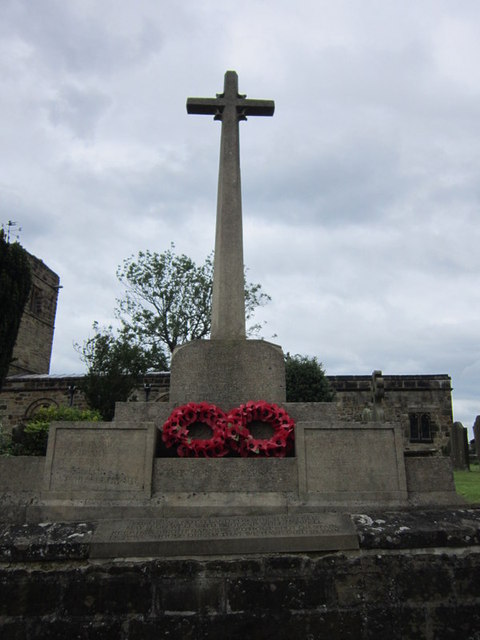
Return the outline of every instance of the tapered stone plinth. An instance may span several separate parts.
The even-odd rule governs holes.
[[[227,411],[244,402],[262,400],[275,403],[285,403],[285,370],[282,349],[278,346],[262,340],[197,340],[177,349],[172,360],[170,384],[170,402],[176,405],[181,405],[190,402],[208,401]]]

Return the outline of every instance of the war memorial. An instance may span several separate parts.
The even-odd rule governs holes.
[[[286,403],[284,359],[281,347],[262,340],[247,340],[245,325],[239,122],[251,117],[274,115],[273,101],[248,99],[239,93],[237,73],[226,72],[223,92],[214,98],[188,98],[187,113],[214,116],[221,126],[211,337],[180,346],[172,357],[169,402],[118,403],[113,422],[51,424],[46,458],[12,459],[0,471],[1,522],[0,527],[0,630],[2,638],[306,638],[477,638],[480,627],[480,509],[466,506],[455,492],[450,458],[440,455],[406,455],[401,424],[383,419],[381,372],[374,376],[374,410],[360,422],[344,421],[335,403]]]

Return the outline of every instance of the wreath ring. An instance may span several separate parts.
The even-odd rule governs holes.
[[[264,401],[254,402],[250,401],[232,410],[227,417],[227,436],[230,447],[244,457],[268,457],[272,455],[276,457],[284,457],[293,449],[295,423],[284,409],[274,404],[270,404]],[[257,421],[271,425],[274,433],[269,439],[258,439],[253,437],[248,425]]]
[[[162,427],[162,439],[167,448],[177,445],[177,452],[180,457],[224,457],[229,451],[226,445],[226,416],[224,412],[213,404],[203,403],[191,403],[175,408]],[[210,439],[195,439],[190,436],[189,427],[196,423],[206,424],[213,431]]]

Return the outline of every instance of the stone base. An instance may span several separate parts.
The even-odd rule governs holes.
[[[225,411],[250,400],[256,401],[263,400],[274,403],[285,403],[285,369],[282,349],[277,345],[261,340],[199,340],[179,347],[174,353],[171,365],[170,394],[170,404],[181,405],[190,402],[208,401],[215,404]]]
[[[317,514],[288,514],[253,516],[207,517],[141,519],[100,522],[91,541],[91,558],[138,557],[165,557],[169,556],[241,554],[283,552],[296,552],[358,549],[358,540],[356,532],[348,515],[337,513],[321,513]]]
[[[416,508],[389,510],[374,508],[357,511],[246,517],[182,518],[155,518],[148,514],[141,518],[99,521],[94,519],[71,522],[59,520],[37,523],[0,523],[0,565],[16,562],[27,563],[40,561],[81,560],[97,557],[118,557],[173,556],[193,557],[203,555],[211,556],[277,552],[276,545],[295,553],[316,549],[333,550],[360,549],[366,552],[385,550],[417,550],[437,549],[436,556],[444,563],[447,551],[463,553],[469,548],[478,556],[480,545],[480,505],[461,508]],[[165,545],[161,553],[157,553],[159,545]],[[119,554],[120,545],[126,546]],[[332,569],[336,563],[328,562]],[[256,562],[250,557],[249,562]]]
[[[294,456],[286,458],[225,458],[209,459],[153,457],[162,425],[174,407],[171,403],[137,403],[117,404],[116,421],[109,423],[54,423],[51,427],[46,458],[0,458],[0,518],[8,522],[95,521],[147,518],[180,518],[278,515],[343,511],[376,505],[385,508],[404,508],[410,505],[460,504],[464,501],[455,492],[450,461],[444,458],[424,457],[404,457],[401,427],[395,423],[355,423],[338,420],[335,403],[281,403],[296,424]]]
[[[357,640],[450,640],[478,638],[480,623],[480,569],[479,536],[472,536],[475,525],[451,535],[453,528],[443,528],[443,513],[425,512],[425,518],[437,529],[426,532],[422,522],[419,528],[411,517],[403,521],[397,515],[394,529],[387,514],[363,512],[362,524],[355,523],[361,549],[347,552],[270,554],[242,556],[140,559],[90,560],[89,555],[95,528],[87,523],[71,526],[45,526],[0,529],[0,634],[3,640],[16,639],[74,638],[112,640],[194,639],[233,640],[274,638],[278,640],[306,639]],[[474,520],[474,513],[451,513],[452,518],[461,523]],[[403,546],[405,532],[409,534],[409,547]],[[375,536],[368,535],[368,522]]]

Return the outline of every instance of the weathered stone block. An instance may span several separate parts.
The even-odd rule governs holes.
[[[2,493],[6,492],[19,493],[25,492],[30,493],[37,491],[42,487],[45,464],[45,457],[41,456],[7,456],[5,457],[0,457],[0,485]]]
[[[0,578],[0,616],[23,616],[28,612],[29,616],[49,615],[57,611],[59,601],[61,597],[61,585],[55,575],[47,575],[43,572],[17,570]]]
[[[318,496],[326,500],[375,501],[396,500],[400,502],[406,498],[406,483],[403,456],[403,440],[399,428],[395,424],[383,423],[354,424],[350,423],[301,421],[296,424],[296,450],[299,472],[299,489],[302,496]],[[338,461],[348,461],[348,467]]]
[[[470,640],[475,640],[479,637],[480,621],[480,607],[478,603],[470,602],[472,603],[444,605],[438,606],[429,611],[431,637],[437,640],[457,640],[461,639]]]
[[[440,602],[451,597],[451,583],[452,577],[448,567],[441,556],[434,557],[424,557],[415,559],[407,557],[402,567],[394,573],[395,591],[399,601],[403,603],[412,602],[427,602],[431,601]],[[415,574],[415,580],[412,580],[413,571]]]
[[[171,365],[170,392],[170,402],[177,406],[190,402],[208,401],[227,411],[242,403],[261,400],[273,403],[285,403],[285,369],[283,353],[279,346],[260,340],[198,340],[179,347],[174,352]]]
[[[84,522],[68,524],[63,523],[19,524],[0,523],[0,562],[23,562],[71,560],[80,560],[88,558],[89,548],[89,543],[93,530],[93,525]]]
[[[358,541],[351,522],[345,514],[338,513],[304,514],[295,513],[257,516],[202,517],[147,519],[147,518],[123,521],[105,520],[99,523],[92,540],[90,556],[95,558],[163,556],[237,554],[266,552],[352,549],[358,548]]]
[[[431,456],[432,457],[406,457],[405,460],[407,487],[409,492],[429,493],[434,492],[455,492],[455,488],[452,467],[451,458]]]
[[[25,640],[28,636],[28,628],[30,625],[23,619],[16,618],[12,620],[4,620],[0,622],[0,628],[1,632],[2,640]],[[40,638],[40,635],[36,636]]]
[[[317,578],[306,579],[292,577],[285,579],[274,578],[261,580],[255,579],[240,579],[226,582],[228,607],[232,612],[255,611],[267,610],[271,613],[275,612],[311,609],[316,609],[326,604],[328,600],[327,592],[324,580]]]
[[[478,554],[471,554],[464,556],[460,556],[456,558],[454,573],[455,579],[453,583],[458,602],[463,602],[472,598],[480,598],[480,558]]]
[[[64,640],[67,638],[78,640],[120,640],[123,636],[123,627],[122,620],[106,617],[105,619],[101,617],[93,618],[86,617],[82,618],[64,617],[57,618],[39,618],[30,620],[23,640]]]
[[[133,619],[129,621],[127,632],[125,637],[129,640],[196,640],[206,637],[210,640],[216,640],[217,636],[210,632],[210,627],[208,627],[208,635],[205,637],[202,624],[205,628],[207,624],[204,620],[193,616],[175,615],[169,615],[152,619]],[[223,631],[225,634],[225,629],[230,627],[223,626]],[[216,621],[214,617],[212,627]]]
[[[197,578],[193,580],[166,579],[155,582],[156,601],[155,605],[157,611],[162,611],[169,615],[173,613],[189,614],[223,613],[225,609],[224,600],[223,584],[221,580],[213,578]]]
[[[151,569],[153,579],[168,577],[175,577],[179,579],[185,578],[194,579],[196,576],[204,571],[204,564],[200,561],[189,558],[179,559],[172,558],[167,560],[157,559],[152,562]]]
[[[298,488],[298,475],[296,458],[266,458],[260,459],[227,458],[211,459],[175,458],[157,458],[154,463],[153,492],[226,492],[230,493],[247,492],[296,492]]]
[[[389,640],[404,640],[408,639],[417,640],[429,638],[427,622],[427,613],[423,607],[392,606],[388,599],[388,593],[386,598],[380,598],[376,604],[367,606],[362,612],[364,619],[364,638],[368,639]]]
[[[98,497],[113,494],[117,497],[151,496],[152,469],[156,432],[153,424],[103,423],[72,422],[52,423],[50,427],[45,470],[44,489],[50,498]]]
[[[63,606],[65,613],[69,616],[84,616],[136,614],[147,614],[151,611],[152,603],[152,586],[150,581],[140,568],[130,567],[123,567],[103,573],[79,571],[71,571],[63,600]]]

